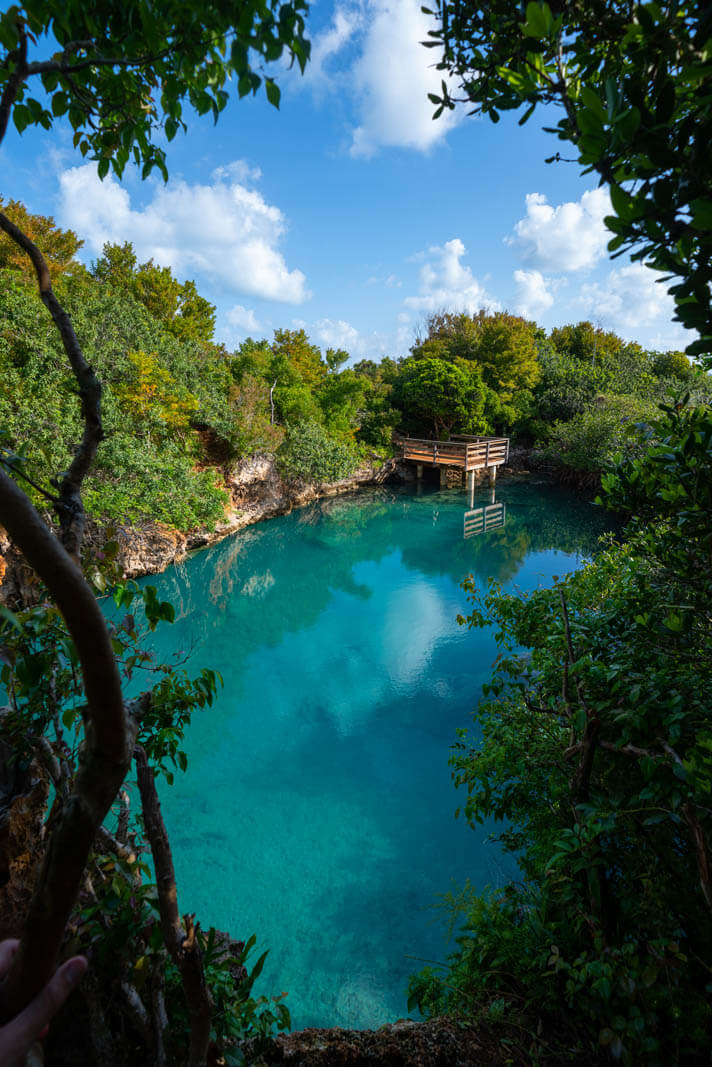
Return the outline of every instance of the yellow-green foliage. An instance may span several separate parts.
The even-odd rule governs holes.
[[[116,386],[115,390],[123,409],[135,419],[149,419],[166,429],[183,433],[188,430],[191,419],[199,408],[198,399],[187,389],[178,383],[160,363],[157,352],[147,353],[141,350],[126,353],[130,369],[127,382]]]

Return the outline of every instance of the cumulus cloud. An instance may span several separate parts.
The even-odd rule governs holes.
[[[518,250],[525,265],[539,270],[563,272],[584,270],[593,266],[605,253],[610,236],[603,222],[604,215],[611,213],[609,194],[604,188],[598,188],[583,193],[579,201],[565,203],[555,206],[548,204],[545,194],[531,193],[526,195],[526,216],[518,221],[514,228],[514,234],[505,239],[506,243]]]
[[[334,11],[332,20],[327,28],[316,35],[312,41],[310,59],[304,74],[295,83],[297,88],[310,87],[317,96],[333,88],[335,84],[343,81],[343,70],[336,73],[330,67],[330,62],[338,56],[363,26],[363,14],[356,9],[339,6]]]
[[[551,307],[554,300],[553,293],[551,292],[552,280],[544,277],[541,272],[536,270],[531,271],[515,270],[514,279],[517,286],[517,313],[527,318],[535,319]]]
[[[684,348],[692,336],[680,326],[672,322],[674,307],[673,298],[667,293],[665,284],[658,281],[663,276],[640,263],[633,263],[611,271],[602,283],[592,283],[582,286],[574,305],[578,308],[581,316],[602,325],[631,340],[640,340],[642,331],[651,336],[650,345],[662,348]]]
[[[490,296],[481,283],[461,261],[466,252],[463,242],[457,237],[442,245],[431,247],[427,253],[422,253],[416,258],[424,260],[420,271],[419,294],[405,298],[404,304],[413,310],[428,313],[442,309],[473,314],[482,309],[493,312],[501,309],[500,303]]]
[[[351,355],[359,353],[363,350],[364,343],[358,330],[349,323],[343,320],[332,320],[328,318],[323,318],[313,323],[313,333],[318,343],[323,347],[346,350]]]
[[[90,251],[100,252],[105,242],[121,243],[131,241],[140,260],[152,258],[160,265],[169,266],[180,276],[199,274],[229,291],[272,301],[299,304],[310,297],[303,272],[289,269],[278,246],[286,230],[286,221],[280,209],[267,203],[261,193],[246,186],[260,175],[240,160],[213,171],[210,184],[190,185],[182,180],[152,187],[152,199],[142,208],[133,208],[128,190],[110,176],[101,183],[92,164],[72,168],[60,174],[60,222],[82,234]]]
[[[422,12],[419,0],[368,0],[365,9],[365,32],[361,52],[353,67],[352,82],[360,122],[353,131],[350,153],[354,156],[370,157],[385,145],[426,151],[439,142],[460,118],[459,113],[446,111],[436,122],[431,119],[434,109],[426,94],[439,92],[442,74],[433,68],[437,59],[436,50],[424,49],[421,43],[435,23]]]
[[[265,332],[265,328],[258,320],[253,310],[240,305],[235,305],[227,311],[226,318],[230,326],[243,333],[253,335],[260,335]]]

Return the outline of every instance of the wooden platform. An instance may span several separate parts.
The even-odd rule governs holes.
[[[394,435],[393,440],[394,445],[401,449],[401,459],[417,463],[432,466],[447,466],[458,467],[467,472],[492,469],[504,464],[508,461],[509,447],[509,438],[477,437],[465,435],[453,435],[448,441],[435,441]]]

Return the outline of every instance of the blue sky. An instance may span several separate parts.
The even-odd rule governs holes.
[[[308,17],[314,57],[303,78],[295,71],[275,73],[283,91],[279,113],[264,98],[232,99],[216,127],[210,119],[190,119],[187,136],[180,135],[168,146],[169,184],[157,179],[141,183],[137,171],[102,181],[71,147],[70,131],[59,125],[49,134],[28,129],[21,138],[9,130],[0,154],[0,197],[20,199],[33,211],[50,215],[84,239],[83,259],[96,259],[105,241],[132,241],[140,259],[170,265],[180,279],[194,278],[201,293],[218,306],[216,337],[232,348],[247,336],[272,338],[273,329],[303,327],[316,344],[346,348],[354,359],[405,355],[429,313],[439,310],[503,309],[526,315],[547,328],[584,318],[653,349],[681,348],[691,339],[672,319],[672,301],[650,270],[623,257],[611,262],[604,248],[609,236],[601,220],[609,210],[607,194],[574,164],[545,165],[559,144],[540,130],[553,116],[537,115],[523,128],[509,115],[497,125],[456,112],[433,122],[427,91],[436,91],[442,75],[432,68],[436,53],[419,45],[432,25],[416,0],[319,0]]]

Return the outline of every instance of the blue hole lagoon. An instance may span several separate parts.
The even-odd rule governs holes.
[[[188,670],[208,665],[222,674],[225,684],[214,707],[195,713],[185,741],[190,766],[171,786],[159,785],[174,852],[181,908],[239,939],[257,934],[258,950],[271,949],[257,991],[287,994],[293,1027],[336,1025],[371,1028],[405,1015],[407,978],[426,960],[444,961],[448,952],[447,916],[435,906],[440,895],[470,880],[476,886],[501,883],[509,874],[488,826],[473,831],[454,814],[460,800],[450,781],[448,753],[458,727],[467,726],[496,653],[492,634],[459,626],[455,618],[468,607],[460,582],[468,574],[529,590],[579,566],[609,523],[601,511],[554,488],[503,478],[497,488],[497,508],[482,516],[477,510],[490,506],[489,490],[478,490],[472,510],[462,491],[376,489],[317,502],[289,515],[249,528],[150,581],[176,608],[176,623],[156,632],[156,648],[166,659],[178,649],[190,654]]]

